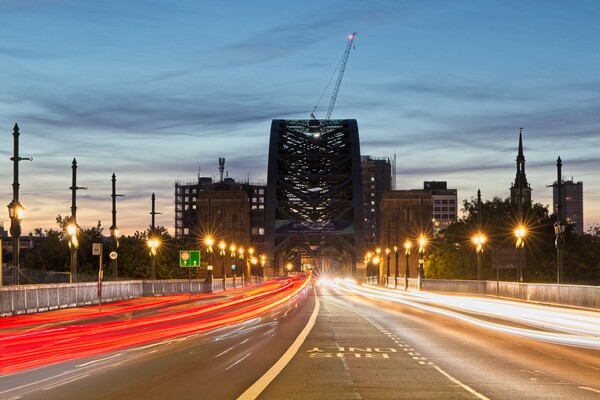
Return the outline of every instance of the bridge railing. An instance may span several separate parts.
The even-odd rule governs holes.
[[[422,290],[428,291],[473,294],[499,297],[525,301],[571,306],[594,309],[600,309],[600,286],[567,285],[532,283],[502,282],[494,281],[452,280],[432,280],[428,279],[422,281]]]
[[[87,282],[85,283],[77,283],[6,286],[0,287],[0,317],[6,316],[48,311],[57,309],[98,304],[98,282]],[[214,279],[212,283],[201,280],[178,280],[108,281],[102,282],[102,303],[107,303],[141,297],[147,297],[180,294],[195,294],[217,292],[233,288],[233,278],[227,278],[224,289],[222,279]],[[245,286],[259,283],[260,279],[254,278],[243,282]],[[243,283],[239,277],[236,281],[236,287],[241,287]]]

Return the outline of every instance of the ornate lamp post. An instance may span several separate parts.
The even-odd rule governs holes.
[[[472,239],[473,243],[475,246],[477,261],[477,280],[481,280],[481,254],[483,251],[486,238],[481,233],[477,233]]]
[[[293,264],[290,262],[289,261],[286,265],[287,274],[289,277],[293,268]]]
[[[557,206],[556,212],[557,220],[554,225],[555,237],[555,244],[557,251],[557,284],[561,284],[563,275],[563,259],[564,239],[564,235],[566,226],[562,220],[562,187],[563,187],[561,174],[562,164],[561,158],[558,156],[557,163],[557,182],[555,185],[557,189]]]
[[[211,236],[207,236],[204,242],[209,261],[208,260],[209,265],[207,267],[207,282],[212,283],[213,279],[212,262],[213,246],[214,242],[212,237]]]
[[[386,278],[386,288],[389,284],[390,274],[390,255],[391,251],[390,248],[386,248],[385,250],[387,263]]]
[[[399,273],[398,262],[399,259],[398,246],[394,246],[394,250],[395,266],[395,280],[394,287],[396,290],[397,286],[397,281]]]
[[[367,283],[371,283],[371,270],[370,265],[373,255],[370,251],[365,254],[365,258],[364,259],[366,272],[367,278]]]
[[[261,279],[264,278],[264,269],[266,261],[266,257],[264,254],[260,256],[261,270]]]
[[[8,208],[9,215],[11,222],[10,232],[12,237],[13,259],[12,284],[19,284],[20,276],[20,248],[21,222],[23,218],[24,208],[19,202],[19,161],[27,160],[32,162],[32,158],[26,157],[19,157],[19,129],[18,124],[15,123],[13,130],[13,147],[14,151],[13,155],[10,159],[13,163],[13,197],[11,203],[9,203]]]
[[[231,264],[233,279],[233,288],[237,287],[236,286],[236,273],[235,268],[236,250],[236,246],[235,244],[231,244],[230,247],[230,252]]]
[[[24,216],[24,207],[18,202],[13,199],[8,205],[8,210],[11,221],[10,233],[12,237],[13,253],[13,258],[12,262],[13,266],[12,279],[13,284],[19,284],[20,276],[20,246],[21,226],[21,222]],[[0,278],[1,280],[1,273]]]
[[[116,194],[116,176],[114,172],[111,179],[112,187],[111,199],[112,197],[112,224],[110,228],[112,243],[112,251],[117,252],[119,245],[118,237],[119,231],[117,227],[116,218],[116,197],[122,197],[125,195]],[[114,279],[116,282],[118,275],[117,266],[117,258],[111,258]]]
[[[404,284],[405,288],[403,289],[407,290],[408,289],[409,269],[409,258],[411,253],[411,249],[412,245],[410,241],[407,240],[404,245],[406,258],[406,264],[405,271]]]
[[[220,253],[221,257],[221,273],[223,286],[223,290],[225,290],[226,280],[224,265],[225,251],[226,247],[226,243],[222,240],[219,244]]]
[[[156,280],[156,266],[155,268],[156,263],[155,260],[156,260],[157,250],[160,244],[159,240],[155,238],[148,238],[147,242],[150,249],[150,253],[149,254],[151,258],[151,278],[152,280]]]
[[[373,267],[373,273],[376,273],[377,275],[374,280],[374,284],[376,282],[378,285],[379,283],[379,268],[380,258],[378,254],[376,252],[375,255],[373,257],[371,262]]]
[[[249,279],[250,281],[253,275],[253,270],[255,271],[254,265],[255,267],[257,263],[258,262],[254,262],[251,260],[256,260],[254,257],[254,253],[255,251],[253,247],[248,248],[249,260],[249,264],[247,267],[247,271],[246,271],[248,280]]]
[[[245,251],[244,247],[240,246],[238,249],[239,259],[239,265],[242,283],[242,287],[244,283],[244,273],[245,273],[243,265],[244,265],[244,255]],[[234,269],[234,276],[237,272],[237,267],[235,271]]]
[[[79,227],[72,217],[70,224],[66,226],[67,235],[69,236],[69,240],[68,244],[70,249],[71,257],[71,282],[76,283],[77,281],[77,250],[79,246],[78,240],[78,236],[80,231]]]
[[[418,270],[419,290],[421,287],[422,280],[424,276],[424,256],[427,243],[427,239],[423,236],[420,236],[419,241],[419,263]]]
[[[515,230],[516,242],[516,246],[518,253],[518,263],[517,280],[518,282],[522,281],[523,256],[524,246],[524,239],[526,234],[526,230],[524,226],[520,226]]]
[[[381,250],[378,246],[375,251],[375,257],[376,257],[378,261],[377,263],[372,263],[377,267],[376,272],[377,270],[377,283],[378,285],[382,283],[383,274],[382,267],[379,267],[378,265],[381,260],[380,258],[381,252]]]

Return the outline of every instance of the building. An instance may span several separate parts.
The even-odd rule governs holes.
[[[380,205],[380,219],[379,234],[380,240],[375,248],[380,248],[382,254],[385,254],[379,265],[379,272],[380,282],[390,268],[390,276],[398,276],[395,272],[397,255],[403,261],[405,260],[405,243],[410,242],[412,250],[409,256],[408,277],[417,278],[419,257],[418,250],[420,237],[431,238],[433,233],[432,217],[434,208],[432,189],[414,189],[412,190],[392,190],[384,192]],[[402,262],[400,276],[404,276],[406,264]]]
[[[185,183],[175,182],[175,237],[202,237],[207,234],[219,231],[221,218],[228,219],[226,224],[233,223],[233,219],[240,221],[248,220],[248,228],[251,244],[255,246],[262,246],[264,241],[265,218],[264,220],[265,186],[257,183],[244,182],[240,183],[229,177],[224,177],[224,168],[225,158],[220,158],[219,163],[220,174],[219,180],[215,182],[211,177],[198,177],[198,181]],[[247,207],[240,205],[230,209],[228,205],[235,199],[243,198]],[[220,207],[240,215],[237,219],[232,214],[227,216],[220,211]],[[242,225],[242,229],[246,230],[246,225]]]
[[[363,193],[364,213],[364,220],[365,246],[371,247],[380,240],[379,233],[380,220],[379,209],[379,205],[385,191],[392,190],[392,165],[389,158],[374,158],[370,156],[361,156],[361,169]]]
[[[433,235],[443,235],[448,226],[456,221],[458,212],[458,208],[457,189],[448,189],[446,181],[424,181],[424,190],[431,194],[432,208]]]
[[[580,181],[575,183],[572,178],[571,180],[562,182],[562,209],[563,221],[572,226],[574,232],[580,235],[584,233],[583,210],[583,183]],[[556,210],[558,201],[558,192],[555,181],[553,188],[553,209]]]
[[[523,212],[531,209],[532,201],[531,194],[532,190],[527,181],[525,170],[525,159],[523,151],[522,136],[522,127],[519,136],[518,154],[516,160],[516,165],[517,169],[514,183],[511,185],[510,192],[511,203],[517,212],[522,218]]]

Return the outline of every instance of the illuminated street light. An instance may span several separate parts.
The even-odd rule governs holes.
[[[151,278],[152,280],[156,280],[156,270],[155,263],[157,252],[157,250],[160,244],[158,239],[154,238],[149,238],[147,241],[148,247],[150,248],[151,266]]]
[[[388,248],[385,249],[385,250],[387,262],[386,279],[386,288],[389,284],[390,272],[390,256],[391,250]]]
[[[411,249],[412,245],[410,241],[407,240],[404,245],[406,258],[406,262],[405,273],[404,282],[405,290],[409,289],[408,288],[409,270],[409,258],[411,253]]]
[[[480,233],[479,233],[474,236],[473,236],[472,240],[475,246],[476,253],[477,259],[477,280],[481,280],[481,253],[482,253],[484,249],[484,245],[486,238]]]
[[[419,246],[419,255],[418,272],[419,290],[421,287],[421,280],[423,279],[424,275],[424,259],[425,251],[427,243],[427,240],[425,236],[421,235],[418,240]]]
[[[524,239],[526,235],[526,231],[525,227],[521,225],[515,230],[516,242],[516,246],[518,253],[518,262],[517,281],[520,282],[522,281],[523,256],[524,248]]]
[[[381,284],[381,281],[383,277],[383,274],[382,267],[378,267],[376,271],[377,271],[377,284]],[[378,246],[375,251],[376,256],[378,260],[378,263],[376,264],[379,264],[381,252],[381,250]]]
[[[373,254],[373,253],[369,251],[365,255],[365,262],[367,278],[367,283],[371,283],[371,279],[372,273],[370,266],[372,260]]]
[[[207,282],[212,283],[213,279],[213,273],[212,269],[213,267],[212,262],[213,246],[214,242],[213,238],[209,235],[209,236],[205,237],[204,243],[206,251],[208,255],[208,259],[207,274]]]
[[[394,246],[393,249],[394,249],[395,265],[395,276],[394,274],[395,279],[394,288],[397,288],[397,282],[399,271],[398,265],[399,255],[398,250],[398,246]]]
[[[224,265],[224,260],[226,252],[226,243],[222,240],[219,244],[220,253],[221,257],[221,271],[223,286],[223,290],[225,290],[226,280]]]
[[[261,270],[261,278],[264,278],[264,269],[266,261],[266,257],[264,254],[260,256]]]
[[[8,205],[8,210],[11,221],[11,226],[10,230],[13,241],[13,273],[12,280],[13,284],[19,284],[20,274],[20,265],[19,261],[20,257],[20,247],[21,225],[24,215],[24,207],[18,202],[13,199]],[[0,280],[2,279],[1,272],[0,273]],[[0,287],[2,284],[0,281]]]
[[[290,275],[293,268],[293,264],[290,262],[289,261],[286,265],[287,273],[288,271],[288,276]]]

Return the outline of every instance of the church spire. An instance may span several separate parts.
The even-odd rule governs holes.
[[[524,129],[520,127],[519,136],[518,152],[516,160],[516,164],[517,168],[515,180],[511,188],[511,201],[513,205],[517,206],[520,214],[521,214],[524,208],[529,208],[531,205],[531,189],[527,181],[525,170],[525,159],[523,149],[522,130]]]

